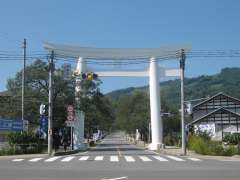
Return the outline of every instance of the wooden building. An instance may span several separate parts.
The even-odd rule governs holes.
[[[210,131],[211,133],[212,139],[218,140],[222,140],[223,137],[225,133],[227,133],[240,132],[240,100],[236,98],[230,96],[223,93],[219,93],[214,96],[196,105],[192,108],[192,113],[193,121],[188,124],[188,126],[194,126],[195,129]]]

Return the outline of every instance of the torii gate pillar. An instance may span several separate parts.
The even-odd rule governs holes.
[[[162,148],[163,146],[163,132],[162,119],[160,113],[161,112],[160,95],[159,75],[158,60],[157,62],[155,58],[151,58],[150,60],[149,75],[149,83],[150,101],[151,121],[151,132],[152,141],[148,148],[151,150],[157,150]]]

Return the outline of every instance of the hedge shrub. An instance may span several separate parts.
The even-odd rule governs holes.
[[[46,148],[46,146],[44,140],[40,139],[39,138],[35,133],[31,132],[13,132],[8,135],[8,139],[9,147],[2,148],[0,151],[0,155],[7,155],[20,154],[39,153],[43,152]]]
[[[194,135],[189,138],[188,145],[189,149],[194,151],[197,153],[204,155],[216,155],[231,156],[238,153],[239,152],[237,148],[235,146],[231,145],[225,148],[223,147],[221,142],[215,141],[210,140],[210,139],[199,136]]]

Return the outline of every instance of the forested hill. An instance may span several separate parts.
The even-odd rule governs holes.
[[[210,76],[204,75],[194,78],[185,78],[185,99],[187,100],[192,99],[196,99],[214,95],[219,92],[223,92],[230,95],[235,97],[240,98],[240,68],[223,68],[220,73]],[[161,92],[163,100],[170,106],[178,108],[180,100],[180,80],[172,80],[166,81],[161,83]],[[113,100],[117,100],[122,97],[127,95],[131,95],[134,91],[138,90],[148,92],[148,86],[144,86],[137,88],[128,88],[114,91],[107,94],[107,96],[111,97]]]

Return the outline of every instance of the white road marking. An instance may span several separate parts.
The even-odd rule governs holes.
[[[168,160],[159,156],[151,156],[154,158],[160,161],[168,161]]]
[[[34,158],[28,161],[32,162],[36,162],[41,160],[42,159],[44,158]]]
[[[60,161],[64,162],[68,162],[75,158],[74,156],[68,156],[70,157],[66,157]]]
[[[118,156],[110,156],[110,161],[113,162],[118,162],[119,160]]]
[[[166,157],[167,157],[173,160],[178,161],[186,161],[182,159],[174,156],[167,155]]]
[[[145,152],[152,153],[158,155],[160,154],[154,151],[149,150],[145,150]]]
[[[102,156],[96,156],[94,160],[97,161],[102,161],[104,157]]]
[[[80,161],[84,161],[88,160],[89,156],[81,156],[83,157],[79,158]]]
[[[188,159],[192,161],[201,161],[201,160],[197,158],[193,158],[189,157]]]
[[[48,159],[45,160],[45,162],[52,162],[62,157],[60,156],[55,156],[57,157],[52,157]]]
[[[19,162],[25,160],[23,159],[14,159],[11,161],[15,162]]]
[[[139,156],[139,157],[142,161],[146,162],[153,161],[151,159],[146,156]]]
[[[104,180],[115,180],[128,179],[128,177],[126,176],[124,177],[115,178],[107,179],[101,179]]]
[[[135,162],[135,159],[131,156],[124,156],[124,158],[125,158],[127,162]]]

